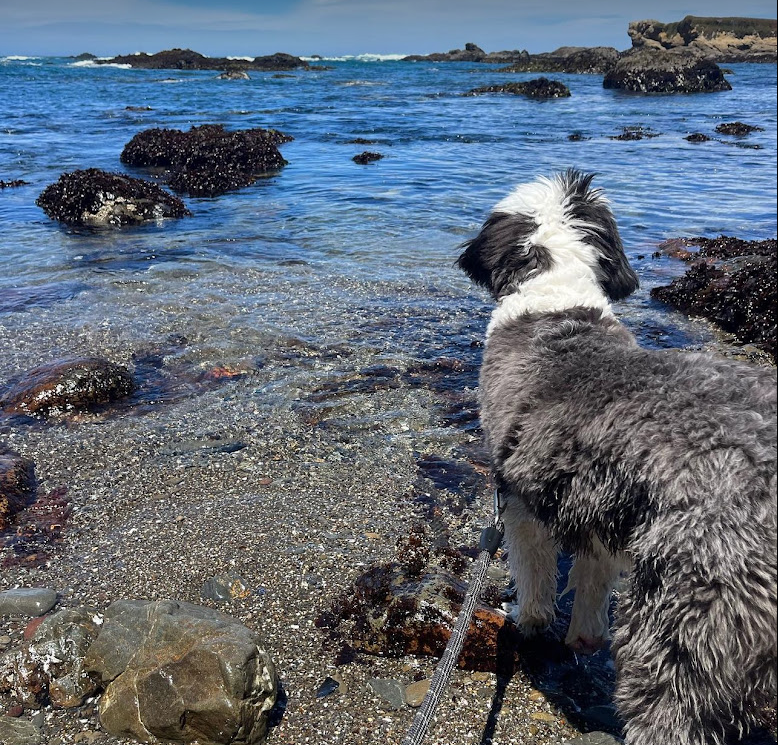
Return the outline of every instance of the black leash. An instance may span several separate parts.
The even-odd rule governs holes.
[[[502,515],[504,507],[501,500],[499,491],[495,488],[494,497],[494,515],[492,524],[483,529],[479,543],[479,556],[458,617],[455,623],[448,643],[431,679],[430,687],[415,717],[402,745],[420,745],[427,732],[442,694],[448,684],[451,674],[460,656],[476,605],[482,591],[490,561],[495,554],[503,539]]]

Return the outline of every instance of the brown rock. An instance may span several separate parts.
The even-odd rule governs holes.
[[[133,380],[126,368],[99,358],[71,358],[42,365],[28,372],[19,380],[11,385],[0,399],[0,406],[5,412],[15,414],[39,415],[83,409],[111,402],[128,395],[134,390]]]

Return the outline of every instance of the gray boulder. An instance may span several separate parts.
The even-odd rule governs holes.
[[[623,56],[605,76],[603,82],[603,87],[607,89],[619,89],[643,93],[687,93],[724,91],[731,90],[731,86],[717,64],[705,58],[699,53],[685,49],[664,51],[648,48],[644,48]]]
[[[154,738],[203,744],[240,743],[250,745],[264,741],[269,713],[276,701],[277,683],[273,663],[256,634],[230,617],[210,609],[186,603],[169,600],[160,602],[118,601],[106,610],[104,628],[87,653],[83,666],[106,687],[100,703],[100,723],[110,734],[148,741]]]

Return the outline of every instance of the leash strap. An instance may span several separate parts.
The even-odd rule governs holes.
[[[476,605],[482,591],[490,561],[498,549],[503,537],[503,531],[501,518],[502,508],[499,493],[495,490],[495,508],[494,523],[483,530],[479,545],[480,553],[459,614],[452,630],[448,643],[431,679],[430,687],[415,717],[402,745],[419,745],[425,736],[443,692],[447,686],[452,672],[460,656]]]

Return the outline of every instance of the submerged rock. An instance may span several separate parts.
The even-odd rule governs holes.
[[[700,238],[677,239],[667,242],[660,247],[664,252],[693,263],[684,276],[674,279],[670,285],[653,288],[650,296],[691,315],[707,318],[722,329],[733,334],[743,343],[751,343],[767,352],[775,361],[776,349],[776,315],[778,255],[778,246],[775,239],[763,241],[746,241],[730,237],[722,236],[716,239]],[[690,251],[688,246],[699,246],[699,251]]]
[[[43,415],[80,409],[88,409],[97,405],[109,403],[132,393],[135,388],[132,377],[126,368],[101,358],[71,358],[42,365],[29,371],[0,395],[0,408],[10,414]]]
[[[32,497],[34,486],[34,470],[32,462],[0,444],[0,531],[6,530],[15,516]]]
[[[168,182],[174,190],[200,197],[214,196],[250,185],[260,176],[280,170],[287,162],[276,148],[278,144],[291,141],[292,137],[277,131],[258,128],[227,132],[222,125],[201,125],[184,132],[179,130],[154,128],[138,133],[124,146],[120,161],[131,166],[163,168],[168,169]]]
[[[685,50],[662,51],[646,48],[624,55],[604,77],[603,87],[607,89],[618,89],[643,93],[680,93],[713,92],[731,90],[731,86],[718,65],[696,53]]]
[[[9,181],[0,180],[0,189],[11,188],[22,186],[29,183],[21,179],[13,179]]]
[[[168,218],[178,218],[191,214],[180,199],[168,193],[153,183],[121,174],[108,172],[97,169],[86,169],[63,174],[56,183],[50,185],[41,193],[36,202],[49,217],[71,226],[92,226],[97,227],[131,225]]]
[[[723,123],[716,126],[715,131],[720,134],[739,136],[745,136],[755,131],[764,131],[762,127],[746,124],[742,122],[736,121],[737,122]]]
[[[13,588],[0,593],[0,616],[13,616],[17,615],[35,617],[42,616],[54,607],[57,601],[57,592],[47,588]]]
[[[561,82],[542,77],[524,82],[512,82],[496,85],[485,86],[473,89],[464,95],[472,96],[488,93],[506,93],[525,96],[537,99],[561,98],[571,96],[570,90]]]
[[[160,602],[120,601],[108,607],[104,617],[104,628],[85,656],[84,666],[106,688],[100,702],[101,725],[111,734],[118,737],[131,736],[146,743],[155,738],[185,742],[257,744],[263,742],[267,731],[269,713],[276,701],[277,684],[274,666],[259,637],[240,623],[214,610],[186,603],[169,600]]]
[[[355,163],[362,164],[367,164],[381,159],[384,157],[381,153],[368,151],[366,151],[353,157],[352,159]]]

